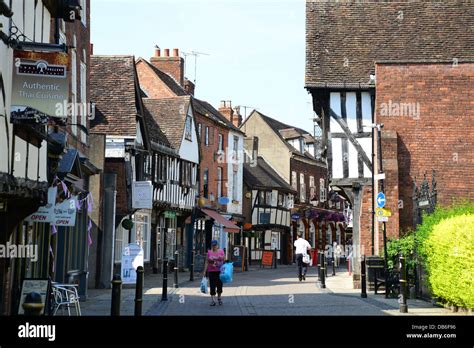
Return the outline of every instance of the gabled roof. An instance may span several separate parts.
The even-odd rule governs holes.
[[[220,112],[207,102],[200,100],[196,98],[193,98],[193,105],[196,112],[220,124],[225,127],[229,128],[235,132],[244,133],[240,129],[236,127]]]
[[[369,87],[370,74],[375,72],[374,61],[445,61],[452,62],[455,58],[461,61],[474,59],[474,7],[471,1],[396,1],[364,1],[360,2],[350,1],[322,1],[306,0],[306,74],[305,83],[306,87],[342,87],[344,83],[355,88],[360,83],[362,88]]]
[[[243,170],[244,181],[250,188],[271,189],[275,189],[288,192],[295,193],[292,187],[265,161],[263,157],[259,156],[257,160],[257,165],[253,166],[249,163],[244,163],[244,172]]]
[[[255,116],[255,115],[259,115],[265,122],[284,143],[293,154],[297,156],[301,156],[312,160],[316,160],[312,155],[307,152],[306,151],[303,155],[288,142],[289,139],[295,139],[291,136],[286,139],[284,135],[292,134],[293,135],[299,133],[303,137],[308,136],[312,136],[308,132],[300,128],[294,127],[283,123],[279,121],[265,115],[258,111],[254,110],[246,121]]]
[[[154,135],[155,139],[165,139],[161,136],[164,135],[170,146],[179,152],[181,145],[185,129],[185,122],[191,101],[191,96],[182,96],[178,97],[157,99],[143,99],[144,105],[146,111],[145,114],[152,116],[154,120],[159,127],[161,131]]]
[[[95,103],[96,111],[95,117],[91,122],[91,127],[94,132],[101,132],[109,135],[128,136],[136,136],[137,132],[136,121],[137,115],[139,111],[137,104],[136,74],[133,56],[91,56],[90,61],[91,72],[90,75],[90,93],[91,101]]]
[[[173,93],[177,96],[185,96],[189,95],[179,83],[170,75],[162,71],[157,68],[152,64],[145,59],[141,58],[137,58],[137,63],[142,62],[148,66],[160,79],[171,91]]]
[[[236,127],[223,115],[209,103],[198,99],[193,97],[192,99],[193,107],[195,111],[203,116],[208,118],[220,124],[224,127],[232,129],[233,131],[243,133],[240,129]],[[146,60],[142,58],[138,58],[137,63],[142,62],[148,66],[166,86],[173,93],[177,96],[188,96],[190,95],[172,76],[162,71]]]

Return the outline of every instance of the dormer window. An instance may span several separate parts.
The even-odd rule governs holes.
[[[300,138],[299,141],[299,150],[303,155],[305,152],[305,146],[306,146],[304,138]]]

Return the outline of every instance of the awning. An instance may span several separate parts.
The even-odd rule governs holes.
[[[224,231],[232,233],[239,233],[241,229],[232,222],[226,219],[221,215],[217,212],[209,209],[201,209],[202,212],[213,219],[218,223],[224,226]]]

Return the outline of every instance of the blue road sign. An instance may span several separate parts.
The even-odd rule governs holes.
[[[301,218],[300,214],[294,213],[296,214],[292,214],[291,216],[292,220],[299,220]]]
[[[384,208],[386,203],[386,198],[384,193],[380,192],[377,196],[376,200],[378,208]]]

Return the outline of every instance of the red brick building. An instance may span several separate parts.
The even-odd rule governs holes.
[[[473,162],[468,149],[474,138],[472,115],[474,38],[466,28],[474,25],[473,7],[469,3],[455,2],[432,2],[340,3],[307,1],[306,31],[307,49],[305,88],[312,94],[314,111],[318,114],[323,134],[322,150],[329,167],[331,185],[341,190],[352,204],[353,212],[354,247],[359,247],[362,255],[380,255],[383,250],[382,224],[375,221],[375,200],[373,194],[381,190],[381,182],[371,176],[381,171],[377,162],[382,158],[387,206],[393,213],[386,225],[388,238],[398,238],[403,231],[414,227],[420,208],[414,209],[414,182],[418,187],[425,173],[431,182],[433,169],[436,174],[437,202],[446,207],[454,198],[472,200]],[[382,154],[378,153],[376,132],[373,127],[375,123],[384,125],[382,132]],[[355,263],[354,284],[358,286],[360,265]],[[435,190],[430,197],[436,197]]]

